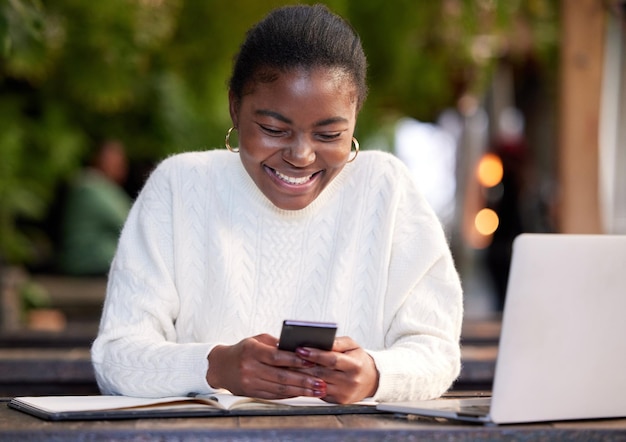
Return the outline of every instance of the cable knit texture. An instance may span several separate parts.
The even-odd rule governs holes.
[[[462,318],[462,294],[459,278],[439,222],[412,181],[404,165],[392,155],[380,152],[362,152],[356,161],[347,165],[314,202],[302,210],[288,211],[277,208],[261,193],[244,169],[237,155],[222,150],[179,154],[164,160],[151,175],[129,214],[111,269],[99,334],[92,348],[92,359],[102,393],[152,397],[214,392],[206,382],[207,356],[216,344],[231,344],[260,333],[279,334],[283,318],[338,322],[338,334],[353,337],[374,359],[381,378],[375,400],[433,399],[446,391],[460,372],[459,336]]]

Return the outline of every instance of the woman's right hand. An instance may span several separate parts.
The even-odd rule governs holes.
[[[326,394],[326,384],[323,380],[308,373],[294,370],[308,367],[312,365],[292,352],[282,351],[277,348],[278,340],[274,337],[267,334],[262,334],[250,338],[246,338],[234,345],[217,345],[208,356],[209,366],[206,377],[208,384],[213,388],[223,388],[229,390],[232,394],[267,399],[278,399],[299,396],[310,396],[323,398]]]

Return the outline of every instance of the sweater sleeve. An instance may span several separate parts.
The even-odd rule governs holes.
[[[460,347],[459,343],[463,312],[462,287],[443,230],[433,211],[419,192],[404,169],[400,167],[397,176],[399,181],[387,291],[384,314],[385,340],[385,349],[369,352],[374,359],[379,373],[379,387],[374,399],[381,401],[418,400],[435,398],[444,393],[460,373]]]
[[[205,378],[208,366],[207,355],[211,349],[208,344],[190,343],[177,343],[175,324],[179,308],[179,297],[173,275],[172,175],[167,172],[167,160],[152,174],[131,210],[120,239],[117,252],[111,267],[106,297],[98,336],[92,347],[92,359],[99,387],[103,393],[148,397],[158,397],[211,392]]]

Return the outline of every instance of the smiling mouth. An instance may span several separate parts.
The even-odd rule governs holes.
[[[302,185],[308,183],[317,173],[309,175],[302,177],[294,177],[286,175],[274,169],[269,168],[277,178],[286,183],[292,185]]]

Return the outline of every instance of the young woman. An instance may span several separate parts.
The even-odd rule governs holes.
[[[166,159],[152,174],[133,207],[123,231],[112,267],[99,335],[91,350],[99,385],[104,393],[140,396],[167,396],[227,390],[235,394],[266,398],[315,396],[331,402],[346,403],[369,397],[379,400],[423,399],[437,397],[447,390],[460,370],[459,336],[462,317],[462,294],[459,279],[440,224],[399,160],[382,152],[358,152],[358,142],[353,137],[358,113],[366,96],[366,60],[358,36],[345,21],[320,5],[278,8],[250,30],[235,62],[229,93],[233,129],[228,131],[226,149],[182,154]],[[302,347],[293,352],[277,350],[277,339],[283,319],[330,321],[339,323],[338,337],[331,352]],[[237,131],[238,147],[231,145],[230,135]]]

